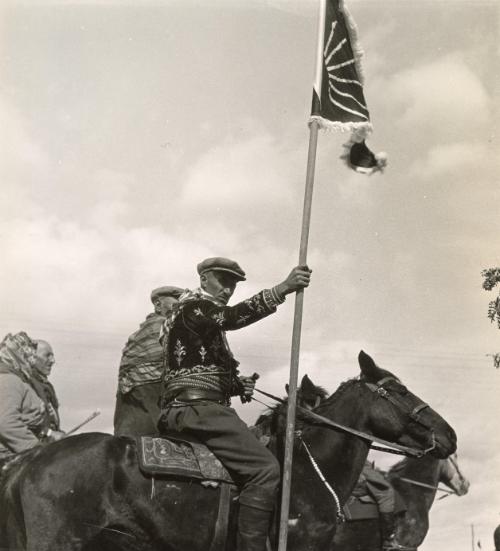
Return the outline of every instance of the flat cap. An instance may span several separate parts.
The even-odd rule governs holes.
[[[158,298],[162,296],[167,296],[177,298],[179,298],[184,291],[184,289],[174,286],[163,286],[153,290],[151,293],[151,301],[154,302]]]
[[[246,275],[242,268],[235,261],[222,257],[212,257],[204,260],[198,264],[197,269],[199,275],[209,271],[220,271],[227,272],[233,275],[237,280],[242,281],[246,280]]]

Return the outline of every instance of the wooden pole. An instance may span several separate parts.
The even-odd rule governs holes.
[[[475,537],[474,528],[474,524],[471,523],[471,537],[472,551],[475,551]]]
[[[285,450],[283,468],[283,477],[278,551],[286,551],[287,543],[292,467],[296,409],[297,386],[303,306],[304,290],[296,291],[291,353],[291,362],[289,382]],[[311,214],[318,132],[318,122],[313,120],[310,125],[310,134],[306,178],[301,237],[299,255],[299,265],[305,265],[307,261],[307,253]]]
[[[82,422],[67,432],[66,431],[66,436],[68,436],[74,433],[82,427],[91,421],[100,414],[100,410],[96,410],[88,417]]]

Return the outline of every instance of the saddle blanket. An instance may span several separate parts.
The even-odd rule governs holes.
[[[374,519],[379,517],[379,511],[376,502],[369,496],[363,496],[360,498],[351,495],[343,507],[343,511],[347,521],[354,520],[361,520]],[[396,491],[395,498],[395,509],[394,513],[397,514],[403,513],[406,509],[404,502],[400,495]]]
[[[212,452],[202,443],[170,437],[141,436],[137,439],[139,464],[141,471],[150,475],[172,475],[198,479],[220,481],[234,484],[230,474]]]

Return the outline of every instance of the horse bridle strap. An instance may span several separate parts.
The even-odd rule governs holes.
[[[364,381],[364,383],[370,390],[391,402],[392,404],[400,409],[403,409],[401,403],[394,399],[394,397],[382,386],[389,381],[398,381],[395,377],[388,376],[380,380],[375,384]],[[424,402],[422,402],[410,411],[407,412],[408,416],[414,421],[420,424],[431,431],[432,427],[430,426],[421,419],[419,413],[430,406]]]
[[[306,415],[305,416],[340,430],[354,435],[371,442],[376,442],[383,445],[384,448],[372,445],[371,448],[390,453],[399,453],[410,456],[421,457],[425,455],[434,449],[436,444],[434,432],[431,430],[432,440],[432,444],[429,448],[421,450],[392,442],[390,442],[375,436],[335,422],[308,409],[298,405],[296,405],[297,410]],[[283,399],[261,390],[255,387],[256,391],[264,395],[281,403],[286,403]],[[378,381],[377,385],[372,385],[380,393],[377,389],[389,379],[393,380],[393,377],[388,377]],[[411,412],[415,415],[427,406],[426,404],[421,404]],[[371,383],[364,383],[367,385],[371,385]],[[390,403],[394,403],[392,398]],[[401,408],[399,403],[395,403]],[[382,390],[388,395],[387,391]]]
[[[450,495],[456,495],[456,492],[443,488],[436,486],[411,479],[403,477],[398,477],[398,479],[407,483],[413,485],[426,488],[431,490],[443,492]]]
[[[388,448],[371,447],[390,453],[396,453],[401,452],[408,456],[421,457],[428,453],[435,448],[435,440],[434,433],[432,433],[432,445],[428,448],[422,450],[387,441],[371,434],[360,431],[335,422],[329,419],[303,407],[297,405],[297,410],[309,417],[319,422],[359,437],[365,440],[381,444]]]

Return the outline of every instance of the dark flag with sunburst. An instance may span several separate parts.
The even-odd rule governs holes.
[[[321,0],[317,65],[310,121],[316,120],[321,128],[351,132],[351,141],[345,145],[346,151],[342,158],[356,171],[368,174],[381,169],[387,164],[385,154],[373,154],[366,145],[365,140],[372,130],[369,113],[363,93],[363,78],[360,61],[363,54],[357,39],[357,28],[345,5],[344,0]]]

